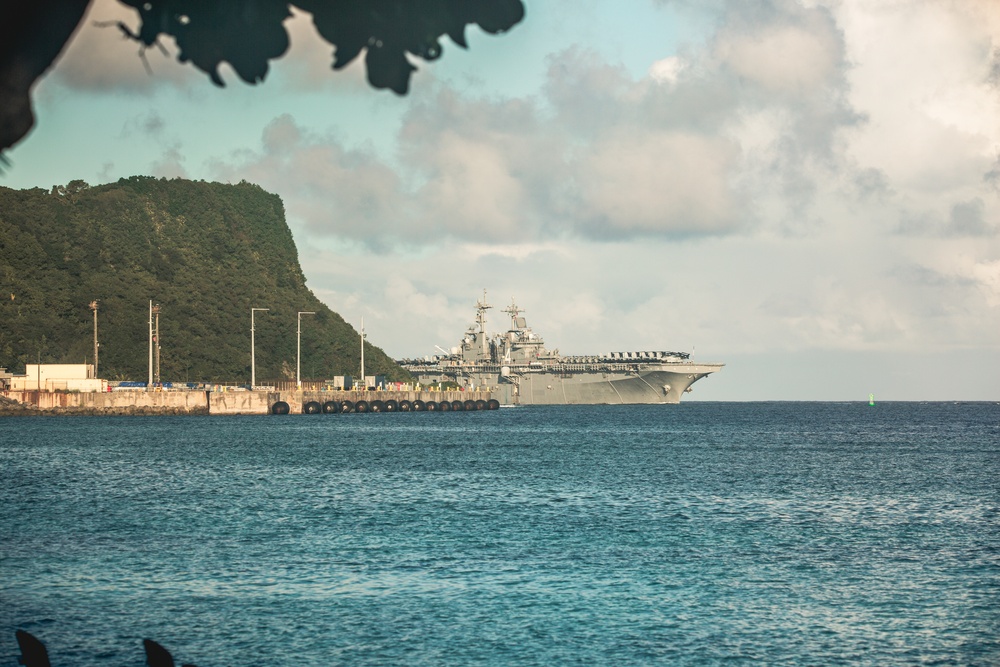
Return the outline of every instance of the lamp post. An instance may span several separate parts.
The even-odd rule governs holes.
[[[154,316],[153,335],[153,341],[155,348],[154,378],[155,384],[159,386],[161,384],[160,365],[160,351],[159,320],[159,316],[161,309],[159,304],[155,304],[152,310]]]
[[[97,316],[98,310],[98,301],[94,300],[88,305],[93,312],[93,377],[95,378],[99,377],[98,372],[98,355],[99,351],[98,338],[98,320]]]
[[[149,301],[148,340],[148,376],[147,391],[152,391],[153,387],[153,304],[151,300]]]
[[[301,348],[301,318],[302,314],[313,315],[317,313],[310,311],[299,311],[298,314],[297,341],[297,353],[296,376],[297,390],[301,390],[300,368]]]
[[[254,313],[260,311],[269,311],[268,308],[252,308],[251,309],[251,392],[256,385],[255,376],[255,338]]]

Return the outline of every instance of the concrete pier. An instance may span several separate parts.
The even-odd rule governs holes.
[[[289,414],[301,415],[306,404],[350,401],[354,404],[365,400],[369,405],[376,401],[442,402],[489,401],[492,397],[489,391],[224,391],[136,391],[95,392],[3,391],[0,395],[20,404],[0,403],[0,414],[66,414],[111,415],[144,414],[259,415],[271,414],[274,405],[282,401],[289,406]]]

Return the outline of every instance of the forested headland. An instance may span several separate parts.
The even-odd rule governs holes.
[[[316,316],[302,316],[301,369],[303,379],[321,380],[337,375],[359,375],[361,340],[358,332],[308,290],[280,197],[250,183],[226,184],[136,176],[93,188],[80,180],[47,189],[14,190],[0,187],[0,366],[19,374],[27,363],[92,363],[93,351],[93,314],[89,304],[98,301],[99,375],[112,380],[146,380],[148,372],[148,301],[159,305],[160,378],[167,382],[248,382],[250,377],[250,307],[271,309],[255,315],[256,376],[258,383],[295,378],[297,311],[316,311]],[[400,381],[410,377],[376,346],[365,343],[365,372]]]

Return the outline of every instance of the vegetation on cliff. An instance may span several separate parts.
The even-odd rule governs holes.
[[[227,184],[133,177],[110,184],[91,187],[81,181],[46,189],[16,190],[0,187],[0,366],[22,373],[25,363],[91,363],[93,355],[93,318],[89,303],[98,300],[99,373],[104,378],[145,380],[148,373],[148,301],[160,305],[161,380],[166,381],[248,382],[250,377],[250,307],[269,308],[270,312],[256,314],[256,381],[295,379],[297,311],[316,311],[316,315],[302,317],[302,379],[324,379],[336,375],[359,375],[360,335],[307,288],[280,198],[251,183]],[[365,372],[405,380],[409,376],[377,347],[365,344]]]

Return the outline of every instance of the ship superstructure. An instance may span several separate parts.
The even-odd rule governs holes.
[[[497,399],[506,404],[602,404],[625,403],[679,403],[682,395],[690,390],[694,382],[722,368],[724,364],[692,362],[687,353],[658,351],[616,352],[597,355],[567,356],[546,348],[543,338],[528,327],[522,310],[514,301],[503,311],[509,315],[510,323],[507,332],[488,335],[486,313],[490,308],[485,293],[477,303],[476,322],[469,326],[459,345],[439,355],[422,359],[407,359],[397,362],[415,376],[419,383],[452,382],[466,388],[489,388]]]

